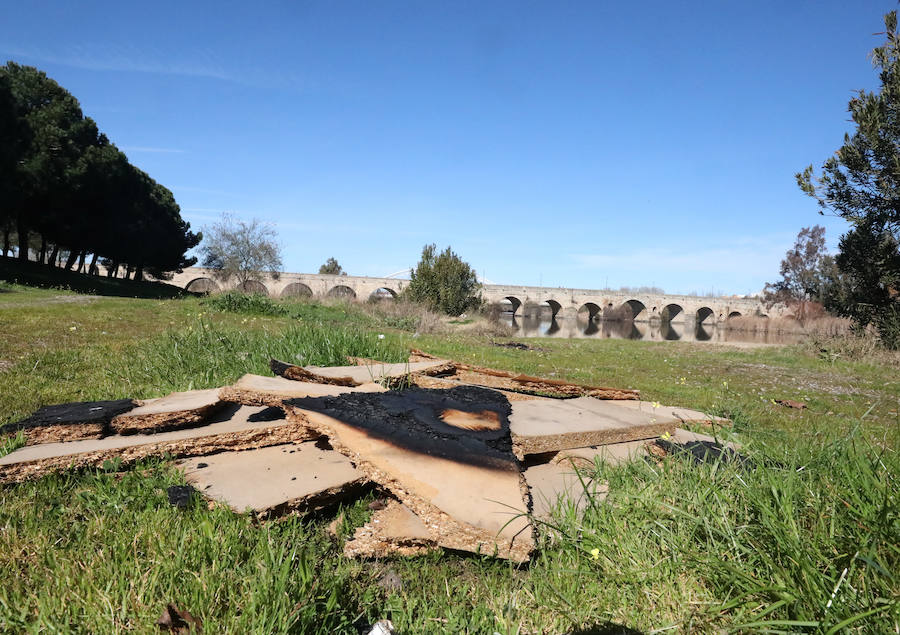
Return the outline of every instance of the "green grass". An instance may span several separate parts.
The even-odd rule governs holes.
[[[13,288],[0,301],[0,393],[0,423],[16,420],[42,405],[77,399],[156,396],[169,391],[220,385],[248,372],[267,374],[268,357],[313,364],[343,364],[345,354],[401,361],[412,346],[467,362],[596,384],[639,388],[647,399],[730,415],[753,469],[724,465],[696,466],[682,458],[596,467],[596,480],[609,482],[610,497],[579,515],[563,503],[551,525],[541,527],[541,547],[528,568],[476,556],[442,553],[406,560],[356,562],[341,557],[341,540],[369,517],[365,499],[348,506],[336,541],[324,529],[337,512],[261,523],[202,502],[183,512],[168,505],[164,488],[184,481],[168,462],[149,462],[122,474],[94,471],[50,477],[0,490],[0,632],[157,632],[155,621],[169,601],[203,619],[205,632],[353,632],[358,625],[389,617],[402,633],[555,633],[617,624],[642,631],[894,632],[900,625],[900,547],[898,371],[889,359],[827,361],[798,347],[743,350],[700,345],[609,340],[540,340],[540,352],[493,347],[487,338],[457,334],[415,337],[394,316],[351,305],[301,302],[224,306],[198,298],[159,301],[113,298],[47,304],[43,291]],[[376,582],[390,568],[404,584],[399,591],[382,590]],[[771,398],[803,399],[811,409],[796,411],[771,404]]]
[[[201,501],[184,511],[168,505],[165,487],[181,482],[180,475],[167,466],[153,464],[125,474],[94,473],[79,477],[55,476],[5,492],[0,510],[0,570],[13,574],[0,587],[0,628],[5,632],[26,632],[38,628],[59,632],[109,633],[123,631],[151,632],[168,601],[202,619],[205,632],[283,633],[287,624],[296,632],[335,632],[348,630],[357,615],[354,605],[369,596],[363,588],[358,596],[350,579],[351,573],[319,527],[293,517],[261,527],[221,506],[210,510]],[[41,580],[40,593],[32,585]]]
[[[23,431],[19,430],[15,435],[4,438],[0,438],[0,458],[26,445],[26,437]]]
[[[604,505],[588,510],[580,521],[570,514],[560,516],[558,548],[549,550],[560,571],[588,569],[619,590],[619,604],[639,603],[649,587],[662,592],[652,594],[662,614],[683,614],[671,623],[682,630],[703,630],[715,628],[830,631],[861,622],[869,632],[886,632],[896,627],[898,616],[900,552],[898,548],[900,509],[895,493],[899,466],[895,455],[870,446],[854,431],[805,445],[759,444],[749,454],[758,466],[747,471],[735,465],[695,465],[687,458],[676,457],[656,466],[639,460],[619,469],[598,468],[595,478],[607,480],[612,492]],[[581,606],[571,604],[575,622],[589,619],[573,612]],[[559,582],[574,582],[568,575],[558,575]],[[644,627],[663,626],[660,622],[647,621]]]
[[[371,323],[371,318],[352,306],[290,305],[290,317],[272,317],[213,311],[198,298],[162,301],[105,298],[90,302],[0,306],[0,330],[11,335],[0,343],[0,425],[19,420],[43,405],[70,401],[122,398],[152,398],[176,390],[217,387],[234,381],[245,373],[270,374],[268,363],[272,357],[296,363],[320,365],[345,365],[347,355],[376,358],[391,362],[405,361],[409,355],[398,334],[388,332],[382,340],[374,330],[360,328]]]

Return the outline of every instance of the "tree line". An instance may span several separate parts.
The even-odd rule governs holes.
[[[202,234],[190,231],[190,224],[183,220],[172,192],[138,168],[100,131],[95,121],[84,115],[77,99],[43,72],[35,68],[10,62],[0,68],[0,226],[4,258],[15,249],[20,260],[28,261],[32,252],[37,262],[72,269],[78,262],[78,269],[99,274],[98,259],[107,267],[107,275],[114,276],[124,269],[124,277],[140,280],[146,274],[159,279],[195,263],[197,258],[185,258],[186,252],[200,242]]]

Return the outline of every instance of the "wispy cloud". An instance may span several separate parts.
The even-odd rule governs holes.
[[[137,146],[122,146],[121,149],[126,152],[145,153],[169,153],[178,154],[186,152],[181,149],[157,147]]]
[[[30,63],[56,64],[69,67],[95,71],[142,73],[205,78],[231,82],[249,86],[273,87],[307,92],[322,89],[324,85],[331,90],[347,91],[349,87],[330,77],[325,83],[311,77],[271,67],[226,66],[221,60],[221,56],[211,49],[192,50],[189,57],[173,58],[171,51],[157,47],[142,48],[131,44],[104,44],[79,45],[61,49],[38,47],[31,45],[0,45],[0,56]]]
[[[176,60],[163,62],[166,56],[162,50],[141,50],[129,45],[79,45],[68,49],[64,52],[31,46],[27,47],[6,46],[1,49],[4,55],[47,63],[98,71],[114,71],[179,75],[195,77],[204,77],[223,80],[235,79],[219,65],[214,62],[209,52],[200,52],[198,60]]]

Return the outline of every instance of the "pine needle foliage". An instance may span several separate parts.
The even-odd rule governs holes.
[[[872,52],[873,64],[878,68],[881,85],[880,93],[860,90],[847,107],[857,131],[845,135],[843,145],[822,166],[821,176],[816,176],[811,165],[796,175],[799,186],[819,203],[821,213],[827,211],[847,220],[852,228],[840,239],[840,252],[835,260],[845,278],[838,308],[840,313],[853,319],[862,328],[873,324],[887,348],[900,349],[900,36],[897,32],[897,15],[893,10],[885,16],[886,42]]]

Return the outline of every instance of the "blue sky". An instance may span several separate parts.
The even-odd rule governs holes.
[[[878,86],[867,53],[881,42],[883,14],[896,5],[865,0],[820,2],[394,2],[15,2],[4,0],[0,34],[0,58],[38,66],[68,89],[130,160],[173,191],[186,219],[199,230],[225,211],[273,223],[280,234],[286,271],[314,271],[332,255],[353,275],[387,275],[415,264],[424,244],[450,245],[490,282],[587,288],[656,285],[670,292],[752,293],[777,276],[779,262],[802,226],[825,224],[833,250],[845,222],[818,215],[815,203],[797,189],[793,174],[810,163],[817,165],[836,150],[849,127],[846,105],[854,90]]]

